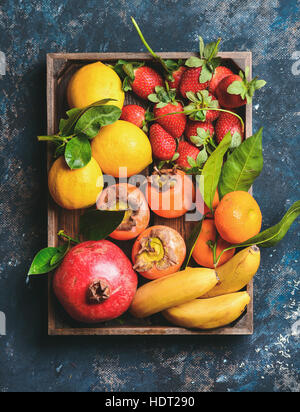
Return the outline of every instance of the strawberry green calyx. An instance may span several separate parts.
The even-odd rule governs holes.
[[[110,66],[119,76],[123,81],[122,89],[126,92],[132,90],[132,83],[134,82],[135,78],[135,70],[146,65],[142,62],[128,62],[124,60],[120,59],[115,65],[116,66]]]
[[[248,81],[250,71],[249,67],[247,67],[244,74],[241,70],[239,74],[241,81],[235,81],[231,83],[227,89],[227,93],[235,95],[240,95],[243,100],[246,99],[248,104],[252,102],[252,98],[256,90],[260,89],[266,85],[266,81],[265,80],[261,80],[256,77],[252,80]]]
[[[210,144],[214,147],[212,148],[216,148],[212,137],[209,130],[205,130],[202,128],[197,128],[197,135],[195,136],[191,136],[190,139],[193,144],[198,147],[204,146],[205,147],[209,144]]]
[[[200,51],[200,58],[193,56],[186,61],[185,65],[190,68],[195,68],[202,67],[202,68],[199,80],[200,83],[205,83],[211,80],[215,70],[221,63],[221,58],[217,56],[219,49],[219,44],[222,38],[219,38],[216,42],[212,42],[205,45],[202,37],[199,35]]]
[[[169,85],[166,81],[166,88],[159,86],[155,87],[155,93],[148,96],[148,100],[152,102],[153,103],[155,103],[157,108],[162,108],[169,104],[170,103],[175,105],[176,106],[177,105],[176,94],[176,89],[169,89]]]
[[[200,121],[205,121],[207,117],[207,111],[212,110],[218,110],[220,107],[218,101],[206,90],[201,91],[196,93],[191,92],[187,92],[187,97],[191,103],[184,108],[185,112],[190,118],[191,120]]]
[[[184,61],[182,59],[176,60],[178,61],[169,59],[164,60],[153,51],[145,39],[136,21],[132,16],[131,18],[132,22],[140,37],[142,42],[146,48],[156,61],[158,61],[161,65],[164,70],[165,74],[166,80],[170,81],[174,81],[173,72],[177,71],[180,67],[184,65]]]

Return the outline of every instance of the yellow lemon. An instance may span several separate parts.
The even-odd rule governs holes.
[[[84,167],[79,169],[73,170],[70,169],[65,161],[64,157],[59,157],[54,163],[49,171],[48,180],[49,191],[57,204],[64,208],[69,210],[85,208],[89,207],[95,204],[103,188],[103,177],[101,169],[94,158]]]
[[[92,141],[92,154],[99,164],[103,172],[114,177],[120,177],[120,168],[127,168],[127,176],[129,177],[138,174],[146,168],[152,161],[152,152],[151,145],[147,136],[140,128],[129,122],[120,120],[112,124],[104,127],[103,126],[98,134]]]
[[[85,65],[76,72],[71,79],[68,85],[67,94],[69,106],[72,108],[82,108],[103,99],[110,98],[117,100],[109,102],[108,104],[114,105],[122,109],[125,97],[125,93],[122,89],[122,83],[119,77],[114,70],[101,62],[97,62],[91,64]]]

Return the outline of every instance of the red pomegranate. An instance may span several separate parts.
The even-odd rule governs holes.
[[[74,247],[66,256],[63,262],[56,272],[53,283],[54,291],[58,299],[70,316],[75,320],[86,323],[95,323],[107,321],[121,316],[129,307],[137,289],[137,275],[132,268],[132,264],[119,247],[105,239],[100,241],[90,241],[82,243]]]

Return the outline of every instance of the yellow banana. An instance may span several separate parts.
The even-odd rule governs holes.
[[[168,309],[163,312],[164,317],[173,324],[187,328],[196,329],[212,329],[227,325],[237,319],[244,311],[250,300],[250,295],[246,292],[239,292],[225,295],[207,299],[197,299],[187,303]]]
[[[239,291],[248,284],[257,272],[260,265],[260,250],[256,245],[245,249],[238,253],[226,263],[216,269],[218,276],[220,280],[218,284],[201,298],[209,298]]]
[[[215,286],[218,281],[217,275],[215,270],[203,268],[187,268],[186,270],[149,282],[138,289],[131,306],[130,310],[133,315],[138,318],[143,318],[162,311],[171,307],[179,305],[183,303],[188,302],[203,295]]]

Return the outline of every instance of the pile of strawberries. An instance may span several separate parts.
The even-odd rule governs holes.
[[[264,86],[265,82],[256,78],[248,82],[249,69],[238,74],[233,73],[229,68],[221,65],[221,59],[217,57],[219,40],[206,45],[200,37],[200,57],[193,56],[185,62],[181,61],[164,60],[154,53],[142,37],[143,42],[156,60],[162,65],[165,76],[161,76],[157,71],[141,62],[131,62],[119,61],[115,67],[116,72],[123,78],[123,87],[125,91],[131,90],[138,96],[152,103],[152,110],[144,108],[138,105],[130,105],[124,106],[121,119],[131,122],[148,131],[154,157],[162,165],[166,163],[173,163],[187,171],[198,172],[216,147],[229,131],[232,137],[232,148],[239,146],[244,138],[244,125],[241,118],[234,110],[250,102],[255,90]]]

